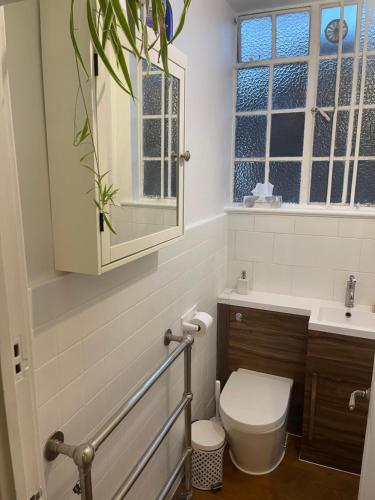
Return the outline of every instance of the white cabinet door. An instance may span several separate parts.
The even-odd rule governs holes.
[[[102,265],[104,269],[123,259],[153,251],[158,247],[183,235],[183,197],[184,163],[180,157],[184,151],[185,81],[186,62],[185,57],[171,46],[169,61],[170,76],[168,79],[161,69],[157,51],[153,50],[150,55],[152,64],[148,69],[145,60],[138,63],[132,55],[128,55],[128,64],[133,84],[135,99],[124,93],[105,71],[100,71],[97,80],[97,124],[99,159],[100,167],[103,173],[108,172],[106,180],[118,190],[115,206],[109,207],[109,218],[115,233],[111,231],[106,224],[102,225],[101,239]]]

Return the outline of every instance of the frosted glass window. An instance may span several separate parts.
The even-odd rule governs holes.
[[[283,202],[292,203],[299,203],[300,194],[301,172],[301,162],[281,161],[283,162],[270,162],[270,172],[269,176],[270,182],[274,185],[274,189],[273,193],[276,195],[281,195],[283,199]]]
[[[310,202],[315,203],[315,202],[324,203],[326,202],[327,194],[327,189],[329,169],[329,165],[328,161],[314,161],[312,164],[311,176],[310,195]]]
[[[342,106],[346,105],[350,105],[352,92],[353,74],[353,65],[354,61],[352,57],[348,58],[342,58],[341,71],[340,85],[339,94],[339,105]]]
[[[341,12],[340,5],[334,7],[322,8],[321,13],[320,51],[321,55],[338,53],[340,10]],[[344,6],[344,20],[345,22],[343,30],[343,53],[354,52],[356,31],[357,10],[357,6],[356,4]]]
[[[173,115],[178,114],[178,107],[179,85],[179,80],[173,76],[169,79],[165,77],[165,113],[168,114],[170,110]],[[171,108],[169,108],[169,103],[171,100]]]
[[[265,166],[264,162],[235,162],[234,171],[234,202],[242,202],[244,196],[248,196],[255,187],[257,183],[264,182],[265,178]]]
[[[334,105],[335,91],[336,79],[337,61],[331,59],[329,60],[320,60],[319,66],[317,96],[316,102],[318,107],[328,107]]]
[[[332,122],[333,112],[327,112],[332,121],[328,122],[320,113],[316,113],[315,118],[314,136],[313,151],[313,156],[317,157],[330,156],[331,141],[332,127]]]
[[[256,61],[260,60],[271,59],[272,55],[272,17],[270,16],[250,19],[245,19],[241,21],[240,34],[240,60],[243,62]]]
[[[364,104],[375,104],[375,56],[370,56],[367,58],[366,77],[365,81]]]
[[[303,141],[304,131],[305,113],[281,113],[272,115],[271,136],[271,140],[270,155],[274,157],[294,157],[302,156],[303,150]]]
[[[165,118],[165,122],[164,145],[164,155],[167,159],[169,155],[178,154],[178,138],[177,119],[173,118],[170,120]],[[171,135],[171,145],[169,145],[169,122],[172,126]]]
[[[341,204],[349,202],[354,172],[354,158],[359,110],[359,98],[361,82],[362,60],[366,60],[362,123],[360,134],[358,180],[358,187],[352,195],[355,202],[374,203],[371,184],[375,182],[375,43],[375,8],[368,13],[371,17],[368,28],[369,54],[355,54],[356,33],[363,50],[367,3],[359,11],[358,2],[345,2],[340,22],[341,6],[339,0],[331,3],[320,2],[318,9],[305,7],[273,12],[240,18],[238,23],[239,61],[237,68],[234,147],[236,175],[234,188],[236,200],[241,201],[244,194],[248,194],[241,181],[242,176],[253,179],[260,173],[277,186],[275,193],[281,194],[286,202],[297,203],[301,196],[302,202]],[[333,157],[330,199],[327,199],[330,153]],[[341,69],[338,65],[340,28],[343,28]],[[319,37],[319,49],[311,53],[310,44]],[[318,111],[310,110],[315,105],[330,116],[328,122]],[[358,73],[356,95],[352,95],[354,74]],[[304,154],[311,158],[310,165],[302,160]],[[335,112],[337,117],[335,134],[332,134]],[[301,184],[300,179],[309,176],[309,182]],[[335,97],[336,85],[339,93]],[[313,80],[309,79],[310,74],[314,75]],[[309,171],[301,172],[303,167]]]
[[[144,196],[161,197],[161,161],[149,161],[145,160],[144,163],[144,181],[143,186],[144,192]]]
[[[359,156],[375,156],[375,109],[364,109],[362,116],[362,124],[360,145],[359,152]]]
[[[336,133],[335,152],[335,156],[346,156],[347,141],[349,120],[349,111],[339,111],[337,116]]]
[[[369,12],[368,35],[367,50],[375,50],[375,13],[372,6]],[[362,51],[364,45],[365,35],[366,19],[367,9],[367,5],[364,5],[362,11],[361,25],[360,42],[360,47]]]
[[[375,161],[359,161],[357,169],[357,176],[355,196],[355,203],[365,204],[368,203],[375,203]]]
[[[330,196],[331,203],[341,203],[342,201],[343,186],[344,178],[345,162],[341,161],[334,161],[333,166],[332,178],[331,193],[331,198]]]
[[[288,64],[276,65],[274,69],[273,88],[273,109],[286,109],[301,108],[305,107],[306,101],[308,66],[306,63],[296,63],[294,64]]]
[[[241,112],[263,110],[267,109],[268,101],[269,75],[270,72],[269,67],[254,67],[256,68],[240,69],[237,73],[237,111]]]
[[[329,168],[329,161],[314,161],[312,165],[310,195],[310,202],[314,202],[325,203],[326,201],[328,188]],[[342,197],[345,163],[342,161],[334,161],[333,165],[331,191],[331,203],[341,203]]]
[[[301,12],[279,15],[276,18],[276,57],[289,57],[306,55],[309,53],[310,31],[310,13],[306,11],[305,12]]]
[[[143,115],[160,115],[162,110],[161,111],[162,95],[162,75],[158,74],[151,74],[143,76]]]
[[[320,60],[319,66],[317,96],[317,107],[333,107],[335,100],[335,92],[337,69],[337,59],[330,59],[328,60]],[[339,106],[350,105],[352,89],[353,71],[353,58],[342,58],[339,94]]]
[[[177,178],[178,172],[177,165],[177,161],[173,161],[171,165],[171,195],[172,197],[176,197],[177,195]]]
[[[351,156],[354,156],[355,152],[356,140],[357,134],[358,116],[358,110],[354,111],[353,126],[352,145]]]
[[[265,116],[236,116],[235,154],[236,158],[264,157],[265,153],[267,117]]]
[[[143,156],[151,158],[161,157],[161,119],[143,119]]]
[[[353,161],[350,161],[349,166],[348,179],[347,190],[347,194],[346,203],[350,203],[352,188],[353,173],[354,163]]]
[[[168,165],[168,161],[164,161],[164,194],[165,198],[167,196],[176,197],[176,182],[177,162],[175,161],[171,162],[171,176],[170,174],[171,180],[171,191],[169,194],[168,189],[169,172]]]

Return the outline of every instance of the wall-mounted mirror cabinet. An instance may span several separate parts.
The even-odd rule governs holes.
[[[56,268],[60,270],[94,274],[99,274],[154,251],[182,236],[184,229],[184,133],[186,57],[173,46],[169,47],[170,79],[162,72],[157,50],[150,50],[151,65],[149,69],[145,60],[138,62],[129,51],[126,57],[136,99],[132,98],[121,89],[98,60],[91,45],[87,28],[85,5],[77,6],[75,17],[76,35],[85,65],[94,77],[89,84],[82,74],[81,83],[91,122],[100,171],[105,175],[105,183],[117,191],[114,204],[108,206],[108,218],[114,232],[110,230],[94,203],[95,175],[90,169],[97,168],[89,139],[78,146],[73,145],[74,134],[85,116],[81,99],[77,99],[79,82],[69,30],[70,0],[56,2],[41,0],[41,22],[44,84],[51,195]]]

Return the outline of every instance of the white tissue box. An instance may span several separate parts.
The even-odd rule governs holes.
[[[282,196],[274,196],[276,195],[268,196],[261,196],[251,195],[243,197],[243,206],[246,208],[261,207],[280,208],[282,203]]]

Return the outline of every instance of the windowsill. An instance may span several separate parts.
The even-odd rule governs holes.
[[[176,201],[174,200],[159,200],[161,201],[154,200],[150,201],[146,200],[141,200],[137,201],[131,201],[133,202],[121,201],[120,204],[121,206],[126,207],[140,207],[155,208],[166,209],[164,208],[171,209],[176,209]]]
[[[233,205],[228,205],[223,209],[228,213],[244,213],[248,214],[252,213],[257,214],[288,215],[299,215],[341,217],[366,218],[375,217],[375,208],[365,207],[361,208],[349,209],[342,207],[333,208],[317,207],[295,206],[287,205],[280,208],[262,207],[245,208],[240,204],[231,204]]]

